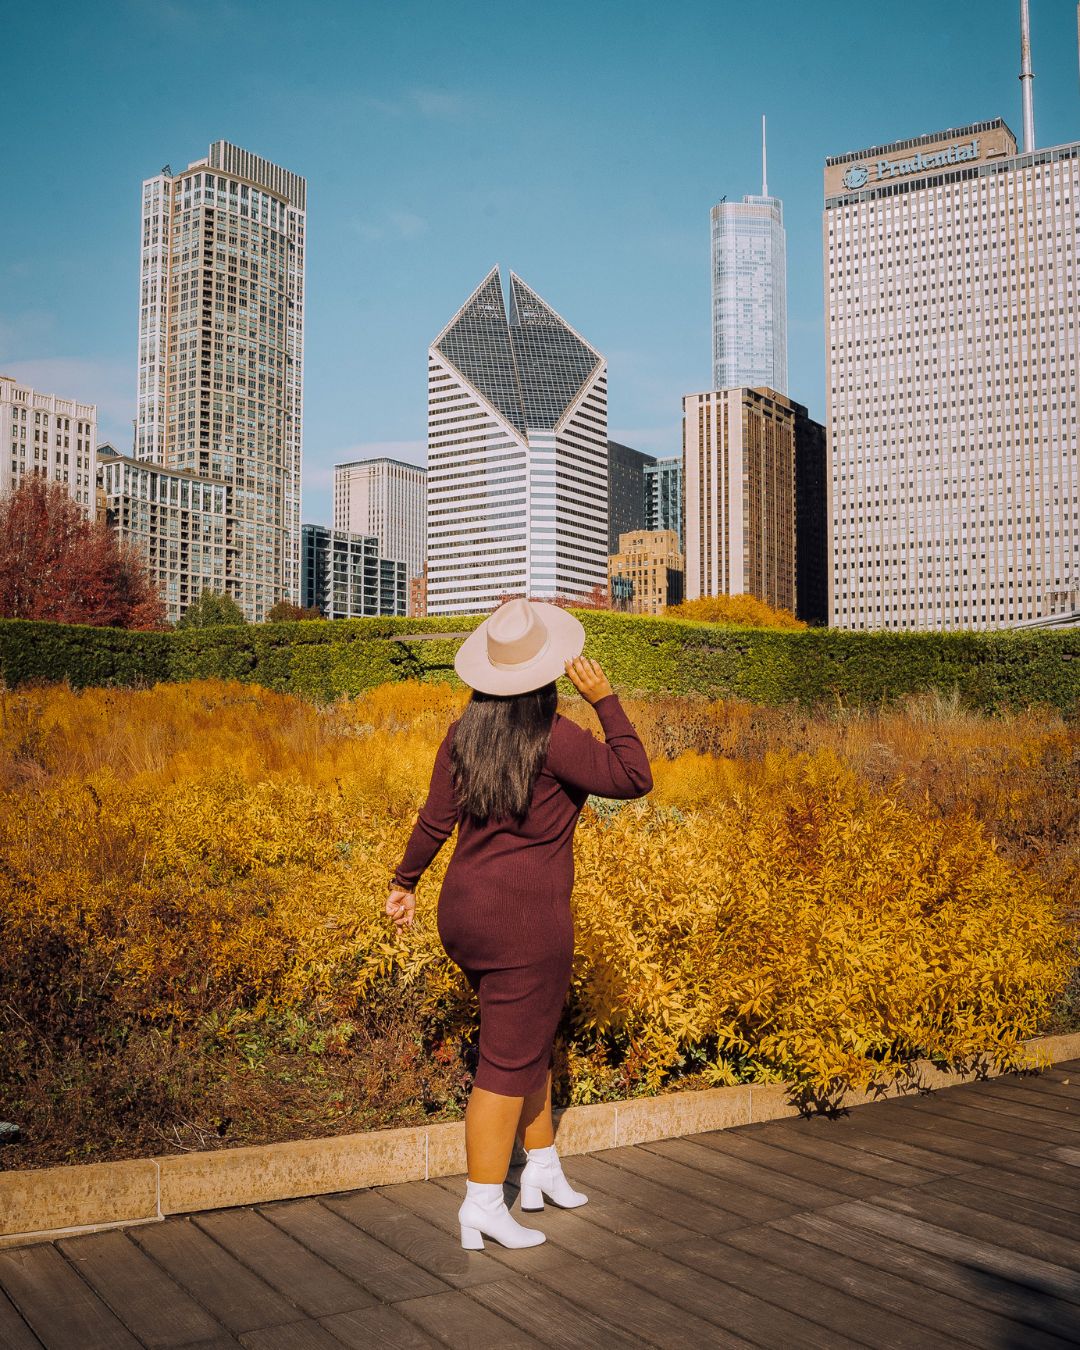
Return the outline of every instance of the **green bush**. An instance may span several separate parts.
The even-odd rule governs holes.
[[[962,706],[986,712],[1047,703],[1070,717],[1080,701],[1080,631],[1073,629],[890,633],[814,628],[798,631],[736,627],[586,610],[577,612],[587,630],[587,651],[604,665],[615,685],[624,690],[742,698],[759,704],[887,704],[908,693],[931,687],[955,692]],[[155,633],[11,620],[0,621],[0,675],[7,686],[67,680],[72,686],[133,685],[211,677],[238,679],[323,702],[395,679],[453,680],[453,658],[461,635],[478,625],[482,616],[423,619],[393,618],[215,627]]]

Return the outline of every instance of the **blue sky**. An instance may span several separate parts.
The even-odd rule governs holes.
[[[128,448],[134,409],[140,181],[170,162],[174,170],[205,154],[211,139],[226,138],[306,176],[309,185],[304,520],[329,520],[332,463],[372,452],[424,462],[427,345],[494,263],[516,271],[608,357],[611,435],[657,454],[678,453],[682,394],[709,385],[708,210],[715,200],[760,190],[759,116],[769,116],[769,189],[783,199],[788,233],[790,394],[824,416],[820,185],[825,155],[999,115],[1021,134],[1016,0],[908,0],[908,4],[603,0],[591,4],[388,1],[119,0],[19,6],[5,21],[4,119],[10,134],[0,224],[0,371],[100,406],[101,437]],[[1080,139],[1075,5],[1069,0],[1031,0],[1037,144]]]

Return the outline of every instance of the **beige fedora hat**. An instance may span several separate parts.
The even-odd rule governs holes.
[[[495,695],[513,695],[541,687],[564,674],[566,660],[580,655],[585,642],[585,632],[580,620],[554,604],[513,598],[501,605],[462,642],[455,657],[455,669],[460,678],[475,690]]]

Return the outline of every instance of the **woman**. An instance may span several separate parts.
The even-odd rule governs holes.
[[[554,605],[515,599],[497,609],[460,646],[454,668],[474,692],[461,718],[451,725],[437,753],[428,795],[394,877],[385,910],[399,927],[413,923],[415,884],[456,825],[459,833],[438,902],[438,930],[445,948],[478,995],[480,1010],[479,1064],[466,1112],[467,1194],[459,1212],[463,1248],[482,1249],[484,1234],[512,1248],[543,1243],[544,1234],[519,1224],[507,1209],[502,1191],[516,1134],[527,1154],[520,1190],[522,1209],[542,1209],[545,1196],[564,1208],[584,1204],[588,1198],[569,1187],[555,1150],[551,1108],[551,1047],[570,981],[573,947],[570,899],[573,881],[572,839],[579,814],[590,792],[611,798],[636,798],[651,790],[652,780],[645,750],[598,663],[581,656],[585,632],[578,620]],[[598,713],[606,743],[557,714],[556,677],[564,672]]]

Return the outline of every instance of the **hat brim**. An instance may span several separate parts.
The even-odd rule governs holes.
[[[458,676],[470,687],[480,692],[496,695],[514,695],[542,687],[565,673],[565,661],[581,654],[585,640],[585,630],[577,618],[558,606],[544,602],[529,601],[540,613],[549,636],[548,646],[541,656],[531,663],[509,670],[497,669],[489,660],[487,648],[486,619],[460,645],[455,656],[454,665]]]

